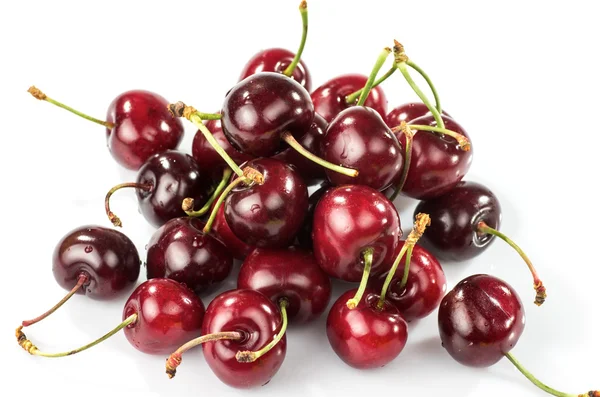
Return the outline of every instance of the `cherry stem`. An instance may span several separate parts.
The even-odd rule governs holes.
[[[293,136],[290,132],[286,131],[282,133],[281,138],[289,145],[300,154],[319,165],[323,166],[323,167],[328,169],[350,177],[356,177],[360,171],[354,169],[348,168],[338,165],[334,164],[323,159],[317,156],[309,151],[300,144]]]
[[[203,117],[206,117],[207,113],[202,113],[180,101],[174,104],[169,104],[168,109],[174,117],[183,117],[192,122],[204,136],[213,148],[236,174],[241,177],[243,176],[243,172],[239,166],[235,162],[220,145],[213,136],[209,129],[203,124]]]
[[[222,340],[227,340],[240,341],[244,339],[244,335],[240,332],[219,332],[198,337],[186,343],[180,347],[167,358],[166,363],[166,373],[171,380],[175,376],[177,367],[182,363],[182,354],[191,349],[197,346],[207,342]]]
[[[346,306],[350,309],[355,309],[359,304],[366,289],[372,265],[374,249],[371,247],[367,247],[369,248],[364,249],[362,253],[364,260],[365,265],[364,266],[362,278],[358,289],[354,297],[350,299],[346,302]]]
[[[72,355],[88,349],[100,343],[109,338],[125,327],[133,323],[137,320],[137,314],[135,313],[128,317],[114,329],[98,339],[77,349],[59,353],[46,353],[39,351],[37,347],[30,341],[22,331],[23,326],[19,326],[16,330],[16,336],[19,345],[30,354],[33,355],[51,358],[58,358]]]
[[[307,37],[308,29],[308,17],[307,2],[304,0],[299,4],[299,10],[301,15],[302,21],[302,36],[299,48],[294,58],[288,67],[284,70],[283,74],[289,77],[291,77],[295,69],[301,58],[305,45]]]
[[[546,290],[535,268],[530,260],[521,248],[514,242],[504,234],[497,230],[489,226],[484,221],[480,221],[477,226],[477,231],[480,233],[490,234],[499,237],[507,243],[518,252],[527,265],[533,277],[533,282],[536,295],[534,303],[538,306],[541,306],[545,301],[547,295]]]
[[[259,350],[257,351],[238,351],[236,354],[236,358],[238,362],[243,363],[249,363],[253,362],[257,360],[261,357],[269,352],[272,348],[276,346],[284,336],[288,325],[287,310],[289,303],[287,299],[283,298],[279,300],[279,306],[281,314],[282,321],[282,325],[280,331],[271,342]]]
[[[368,96],[372,88],[377,75],[379,71],[392,51],[389,47],[386,47],[380,54],[377,59],[375,64],[362,90],[356,106],[364,106]]]
[[[31,86],[28,91],[33,97],[39,100],[43,100],[48,102],[54,105],[64,109],[85,119],[104,126],[109,129],[113,129],[114,124],[106,121],[95,118],[74,109],[49,97],[35,86]]]
[[[386,294],[401,260],[405,253],[407,253],[404,271],[404,275],[401,284],[403,288],[406,284],[411,261],[412,249],[416,244],[424,232],[426,227],[430,225],[431,221],[430,216],[424,213],[419,213],[415,216],[415,220],[413,228],[406,239],[385,280],[382,288],[379,300],[377,305],[380,310],[383,309],[385,301]],[[409,254],[406,251],[410,249]]]
[[[546,385],[539,380],[519,363],[512,353],[508,352],[504,354],[518,370],[529,380],[535,385],[539,388],[547,393],[557,397],[600,397],[600,391],[590,391],[586,393],[582,394],[571,394],[558,391]]]
[[[402,190],[406,182],[411,163],[412,153],[412,145],[413,141],[414,133],[411,128],[407,125],[405,121],[402,121],[400,127],[400,131],[404,134],[405,138],[405,152],[403,170],[399,181],[391,197],[390,196],[390,201],[394,201],[395,199]]]
[[[436,105],[436,109],[441,115],[442,111],[440,100],[438,93],[431,79],[422,68],[417,65],[410,59],[406,61],[406,64],[417,72],[421,75],[428,85],[433,94]]]
[[[229,180],[232,174],[232,170],[230,168],[226,167],[223,172],[222,178],[214,191],[211,196],[201,209],[197,211],[193,211],[194,205],[194,199],[189,197],[184,199],[182,203],[182,209],[188,216],[193,217],[198,217],[203,215],[208,212],[214,201],[218,199],[219,196],[226,187]]]
[[[411,123],[410,127],[415,130],[428,131],[435,132],[451,136],[453,138],[459,143],[460,148],[464,151],[469,151],[471,147],[470,141],[463,135],[454,131],[445,128],[441,128],[436,126],[420,125],[412,125]]]
[[[85,273],[81,273],[78,278],[76,284],[71,291],[64,296],[57,304],[47,311],[41,315],[33,319],[24,321],[22,323],[22,327],[27,327],[37,323],[48,317],[58,309],[72,297],[85,283],[89,281],[89,275]]]
[[[109,219],[115,227],[122,227],[122,223],[119,217],[114,214],[110,209],[109,202],[112,195],[114,193],[118,190],[125,188],[133,188],[142,190],[149,191],[153,188],[152,184],[128,183],[123,183],[115,186],[109,190],[105,197],[105,211]]]
[[[392,75],[397,69],[395,65],[394,65],[381,77],[375,81],[373,83],[371,89],[372,89],[379,85]],[[347,104],[352,104],[356,102],[356,101],[362,93],[364,89],[365,88],[362,88],[346,96],[345,99]]]

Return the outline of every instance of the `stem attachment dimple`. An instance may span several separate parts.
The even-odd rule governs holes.
[[[122,227],[122,223],[119,217],[114,214],[110,209],[109,202],[112,195],[114,193],[118,190],[125,188],[133,188],[142,190],[146,191],[150,191],[153,187],[153,185],[149,183],[145,184],[135,183],[123,183],[115,186],[109,190],[105,197],[105,211],[108,217],[112,224],[116,227]]]
[[[182,209],[188,216],[193,217],[198,217],[203,215],[207,213],[213,203],[219,196],[226,187],[229,180],[232,174],[232,170],[230,168],[226,167],[223,172],[222,178],[218,185],[209,199],[200,210],[196,211],[193,210],[194,206],[194,199],[189,197],[184,199],[182,203]]]
[[[350,309],[355,309],[359,304],[366,289],[372,265],[374,250],[372,247],[367,247],[369,248],[364,249],[362,253],[364,261],[364,266],[362,278],[358,289],[354,297],[350,299],[346,302],[346,306]]]
[[[529,269],[533,277],[533,282],[536,295],[534,302],[537,306],[541,306],[545,301],[547,296],[546,293],[546,289],[538,275],[537,271],[530,260],[521,248],[514,242],[504,234],[497,230],[487,225],[484,221],[480,221],[477,226],[477,230],[479,233],[490,234],[499,237],[507,243],[514,249],[516,250],[525,262]]]
[[[402,173],[399,181],[391,197],[390,196],[390,201],[394,201],[395,199],[402,190],[406,182],[411,163],[412,153],[412,146],[414,134],[412,130],[405,121],[402,121],[400,127],[400,131],[404,134],[405,138],[405,150],[404,163]]]
[[[302,21],[302,36],[299,48],[295,55],[294,59],[292,61],[284,71],[283,74],[289,77],[291,77],[301,58],[305,45],[307,37],[308,29],[308,15],[307,4],[306,0],[302,0],[299,6],[299,10],[301,15]]]
[[[461,134],[454,131],[448,129],[435,126],[421,125],[417,125],[411,124],[410,127],[415,130],[426,131],[434,132],[450,136],[456,140],[463,151],[468,151],[472,148],[470,142],[467,137]]]
[[[368,96],[372,88],[377,75],[387,58],[390,54],[392,50],[387,46],[380,54],[377,59],[375,64],[361,92],[359,99],[358,98],[357,106],[364,106]]]

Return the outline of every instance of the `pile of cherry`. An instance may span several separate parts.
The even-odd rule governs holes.
[[[397,357],[407,344],[407,322],[419,320],[438,310],[439,330],[443,346],[457,362],[474,367],[490,366],[506,357],[539,388],[557,396],[571,396],[545,386],[521,366],[510,352],[523,332],[525,320],[523,304],[513,287],[492,275],[478,274],[466,278],[449,291],[439,259],[461,261],[480,255],[497,236],[519,252],[533,276],[536,305],[542,305],[547,293],[530,260],[514,242],[499,231],[501,210],[497,197],[482,184],[463,180],[471,164],[473,148],[468,135],[458,122],[441,108],[438,95],[428,75],[407,56],[400,42],[383,50],[369,76],[351,75],[337,76],[311,92],[311,76],[300,58],[309,28],[305,1],[299,6],[304,28],[298,53],[275,48],[262,51],[250,60],[217,113],[203,113],[181,102],[170,103],[155,93],[139,90],[122,93],[110,104],[106,120],[97,120],[50,98],[33,86],[29,93],[106,127],[109,152],[121,166],[138,171],[137,181],[117,185],[106,194],[106,213],[115,227],[122,222],[109,208],[110,196],[120,189],[134,188],[142,215],[157,229],[147,246],[146,281],[136,287],[125,303],[120,324],[106,335],[78,349],[61,353],[42,353],[22,331],[51,314],[76,293],[98,300],[114,298],[135,285],[141,269],[140,257],[131,239],[115,228],[87,225],[67,233],[57,245],[53,257],[53,273],[58,284],[70,292],[58,304],[37,318],[22,323],[15,332],[19,343],[30,355],[60,357],[84,351],[122,330],[130,343],[142,353],[166,355],[166,373],[173,378],[185,352],[201,344],[206,361],[220,380],[231,386],[243,388],[264,385],[277,373],[286,355],[286,326],[313,321],[324,313],[331,300],[331,277],[359,284],[336,299],[327,315],[326,332],[332,349],[346,364],[359,369],[382,367]],[[386,96],[379,85],[398,71],[422,101],[404,104],[388,112]],[[412,231],[404,239],[399,216],[392,201],[399,194],[418,200]],[[236,289],[220,293],[206,308],[200,298],[214,291],[231,273],[235,260],[242,261]],[[198,127],[190,155],[178,149],[184,133],[183,117]],[[431,102],[410,75],[411,70],[424,78],[434,98]],[[378,78],[379,72],[389,55],[393,55],[393,66]],[[580,396],[600,396],[600,392],[592,391]]]

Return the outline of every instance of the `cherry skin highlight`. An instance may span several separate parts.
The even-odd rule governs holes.
[[[282,74],[285,70],[293,61],[295,54],[287,49],[279,48],[270,48],[256,53],[247,63],[242,71],[239,79],[240,81],[252,75],[263,72],[276,72]],[[306,90],[310,92],[312,85],[312,78],[306,65],[301,59],[293,71],[291,78],[303,86]]]
[[[174,218],[166,223],[154,233],[148,245],[146,267],[148,279],[159,278],[169,278],[184,284],[198,295],[204,295],[214,291],[230,274],[233,266],[233,258],[230,251],[219,241],[210,235],[203,232],[204,224],[199,219],[191,217]]]
[[[245,336],[241,341],[231,340],[224,340],[204,343],[202,346],[205,359],[211,369],[223,383],[236,388],[248,388],[265,385],[278,371],[282,364],[286,354],[287,346],[285,335],[271,350],[252,363],[238,362],[235,355],[240,351],[255,351],[262,348],[274,339],[281,329],[282,321],[279,309],[264,295],[254,290],[232,290],[223,293],[214,298],[207,308],[202,327],[202,334],[206,335],[221,332],[239,332]]]
[[[224,205],[221,205],[218,210],[212,227],[212,231],[215,235],[227,248],[235,259],[244,260],[249,253],[255,248],[250,246],[238,238],[233,232],[227,223],[224,213]],[[216,199],[211,208],[212,212]]]
[[[401,105],[393,109],[386,115],[385,120],[387,125],[391,128],[398,127],[402,121],[409,123],[418,118],[431,115],[429,110],[426,105],[422,102],[410,102]],[[441,113],[446,116],[451,117],[444,111]]]
[[[136,321],[124,328],[124,332],[127,339],[137,350],[149,354],[168,354],[183,343],[201,335],[201,329],[205,311],[203,303],[191,290],[180,283],[170,279],[156,278],[140,284],[134,291],[126,302],[123,312],[123,320],[134,314],[137,314]]]
[[[124,234],[116,230],[93,225],[89,225],[73,229],[61,238],[57,244],[53,253],[52,271],[56,281],[63,289],[70,290],[77,284],[80,275],[86,275],[88,279],[76,293],[85,295],[93,299],[110,299],[120,295],[122,291],[133,286],[137,280],[139,275],[141,262],[136,248],[132,241]]]
[[[407,323],[396,308],[386,300],[382,308],[378,308],[379,295],[373,290],[367,289],[356,308],[350,310],[347,306],[347,301],[355,296],[357,290],[353,289],[341,295],[331,308],[327,318],[326,327],[327,336],[330,344],[335,353],[349,366],[360,369],[383,367],[397,357],[405,347],[408,336]]]
[[[303,323],[311,321],[319,317],[326,309],[331,296],[331,283],[329,278],[318,265],[312,253],[295,248],[281,249],[277,250],[257,248],[243,261],[238,277],[238,289],[251,289],[262,293],[268,297],[276,304],[283,298],[287,299],[289,303],[287,311],[290,322]]]

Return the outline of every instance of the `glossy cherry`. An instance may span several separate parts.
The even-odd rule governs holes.
[[[362,89],[366,84],[368,77],[360,74],[348,74],[339,76],[328,81],[316,89],[310,94],[314,105],[315,112],[323,117],[329,124],[341,111],[354,105],[354,103],[346,103],[346,97],[354,92]],[[387,99],[381,87],[377,86],[371,90],[364,105],[376,111],[384,119],[387,112]]]
[[[409,123],[418,118],[431,115],[429,110],[426,105],[422,102],[410,102],[401,105],[393,109],[386,115],[385,120],[387,125],[391,128],[396,127],[400,125],[402,121]],[[441,114],[451,117],[444,110]]]
[[[401,282],[403,277],[402,273],[396,273],[387,290],[386,300],[397,308],[407,322],[424,318],[437,309],[446,292],[447,286],[446,277],[438,260],[429,252],[420,246],[415,244],[412,253],[408,277],[406,284],[403,288]],[[383,274],[370,280],[369,287],[380,292],[388,274]],[[397,246],[395,256],[399,254],[405,243],[404,240]],[[405,263],[404,255],[400,263]]]
[[[298,245],[301,248],[311,251],[313,250],[313,242],[312,238],[314,214],[315,207],[322,196],[333,186],[327,181],[322,183],[321,187],[318,188],[309,195],[308,210],[304,221],[297,235]]]
[[[251,289],[262,293],[268,297],[276,304],[283,298],[287,299],[289,305],[287,309],[290,321],[301,323],[311,321],[319,317],[327,308],[331,295],[331,283],[329,278],[317,264],[312,252],[295,248],[281,249],[277,250],[257,248],[243,261],[238,277],[237,289]]]
[[[357,307],[351,310],[347,307],[346,302],[354,296],[358,290],[354,289],[342,294],[333,305],[328,315],[326,325],[327,336],[330,344],[335,353],[347,364],[355,368],[362,369],[382,367],[390,362],[400,354],[406,345],[408,334],[407,323],[399,312],[397,308],[386,300],[382,308],[378,306],[379,296],[375,290],[366,289]]]
[[[268,158],[261,158],[246,163],[243,167],[251,167],[262,174],[264,180],[262,184],[244,185],[237,185],[226,198],[224,212],[227,223],[236,236],[247,244],[252,246],[268,248],[283,248],[291,245],[304,220],[308,207],[308,194],[306,185],[294,167],[276,159]]]
[[[215,235],[227,248],[235,259],[244,260],[246,257],[254,248],[238,238],[233,232],[226,221],[224,213],[224,207],[222,204],[218,209],[214,222],[212,226],[212,230]]]
[[[318,263],[329,276],[352,282],[361,281],[365,264],[363,258],[364,251],[369,248],[373,248],[373,258],[371,268],[371,275],[377,275],[386,272],[394,261],[394,255],[399,239],[402,235],[399,216],[393,204],[378,191],[363,185],[350,185],[336,187],[329,190],[322,196],[315,208],[313,223],[313,241],[314,253]]]
[[[201,169],[191,156],[182,152],[172,150],[157,154],[149,158],[139,170],[136,182],[118,185],[109,191],[106,198],[106,208],[109,219],[117,226],[121,225],[120,219],[111,212],[108,203],[110,197],[117,189],[129,187],[135,188],[140,211],[149,223],[158,228],[171,219],[187,215],[182,209],[182,201],[189,197],[200,203],[204,202],[208,197],[208,192],[211,187],[212,181]]]
[[[336,185],[349,184],[357,184],[366,185],[376,190],[383,191],[399,178],[403,165],[403,151],[397,139],[377,112],[367,107],[354,106],[340,112],[330,123],[324,138],[321,143],[321,154],[322,158],[332,163],[355,169],[359,171],[358,177],[349,177],[333,171],[325,170],[326,175],[331,182]]]
[[[247,63],[241,73],[239,81],[252,75],[263,72],[272,72],[283,73],[287,67],[291,64],[295,56],[294,52],[281,48],[269,48],[256,53]],[[293,71],[291,78],[303,86],[306,90],[310,92],[312,85],[312,78],[306,65],[301,59]]]
[[[153,235],[147,247],[146,271],[148,279],[157,278],[169,278],[185,284],[198,295],[204,295],[212,291],[230,275],[233,265],[233,258],[230,250],[214,237],[203,232],[204,224],[199,219],[191,217],[183,217],[170,220],[158,229]]]
[[[285,132],[291,133],[296,139],[300,139],[309,129],[314,118],[314,107],[309,94],[302,85],[282,74],[271,72],[262,72],[250,76],[236,84],[227,94],[222,109],[222,127],[225,135],[234,148],[244,153],[257,157],[266,157],[271,156],[285,149],[286,145],[280,136]]]

